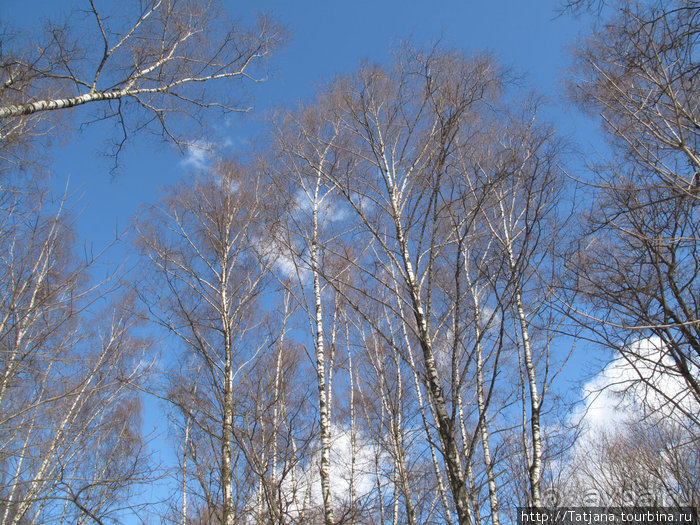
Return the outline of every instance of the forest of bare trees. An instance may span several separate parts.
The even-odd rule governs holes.
[[[700,3],[569,2],[558,16],[595,11],[596,29],[575,48],[566,99],[601,122],[607,153],[580,165],[573,144],[542,116],[547,102],[492,56],[441,46],[399,45],[387,64],[368,63],[323,85],[311,100],[273,112],[253,154],[217,158],[209,167],[164,190],[156,202],[144,203],[133,227],[116,233],[114,243],[138,262],[118,269],[100,254],[82,247],[76,231],[77,199],[69,188],[57,195],[38,153],[57,129],[109,120],[117,129],[107,152],[116,166],[130,138],[154,131],[182,148],[212,113],[246,110],[248,85],[264,77],[264,59],[286,39],[285,31],[267,16],[250,26],[229,22],[214,4],[197,0],[149,0],[115,13],[90,0],[74,18],[48,26],[34,45],[23,46],[5,30],[0,39],[0,524],[68,523],[289,524],[514,524],[518,506],[665,505],[700,507],[700,122],[697,51]],[[594,347],[607,353],[583,399],[571,397],[568,375],[582,349]],[[148,435],[146,403],[161,408],[167,437]],[[617,412],[615,425],[591,424],[600,406]]]

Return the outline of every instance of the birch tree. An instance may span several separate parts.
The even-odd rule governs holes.
[[[455,53],[414,53],[408,49],[389,70],[366,66],[358,75],[339,84],[337,97],[343,130],[350,137],[347,147],[359,161],[354,170],[332,176],[333,182],[355,214],[372,249],[361,263],[367,279],[392,294],[396,286],[405,314],[400,318],[420,350],[419,375],[434,411],[440,450],[444,462],[453,503],[460,523],[473,523],[473,518],[469,503],[467,479],[458,429],[455,392],[460,389],[461,358],[452,359],[447,348],[442,347],[440,343],[451,308],[445,305],[434,285],[438,269],[437,261],[453,233],[442,228],[440,212],[444,175],[455,144],[455,138],[480,101],[489,97],[500,85],[498,70],[488,59],[478,58],[468,60]],[[364,291],[367,299],[382,297],[373,286]],[[402,312],[393,304],[381,303],[396,316]],[[383,330],[383,338],[391,342],[391,335]],[[396,281],[384,278],[394,275]]]
[[[273,270],[294,287],[290,291],[307,318],[308,332],[313,342],[312,360],[315,370],[319,425],[319,470],[324,521],[328,525],[335,523],[331,486],[332,395],[332,383],[337,343],[340,338],[338,302],[325,299],[329,291],[326,282],[343,269],[333,267],[332,246],[337,245],[339,234],[335,225],[342,217],[337,197],[328,181],[328,174],[342,168],[343,156],[334,146],[338,136],[338,128],[318,117],[318,111],[280,114],[276,123],[276,151],[280,156],[272,167],[272,179],[280,192],[281,213],[273,230],[272,240],[274,247],[270,256],[273,260]],[[329,100],[319,100],[319,106],[328,107]]]
[[[519,371],[518,382],[521,386],[523,456],[527,464],[529,501],[534,506],[542,506],[541,485],[544,457],[544,442],[542,426],[544,398],[559,369],[566,361],[570,352],[564,345],[571,343],[557,337],[564,319],[559,312],[561,308],[551,290],[552,285],[562,279],[566,267],[557,260],[556,247],[566,239],[565,228],[570,215],[565,208],[562,189],[563,175],[557,165],[561,158],[561,146],[551,129],[535,121],[537,107],[523,103],[520,111],[510,111],[508,128],[489,128],[488,135],[489,144],[481,157],[472,160],[470,188],[485,192],[480,208],[480,222],[489,240],[492,261],[496,260],[496,272],[475,268],[476,273],[495,275],[489,286],[499,302],[500,323],[507,325],[499,352],[507,352],[509,347],[516,352]],[[559,356],[550,349],[560,347]]]
[[[549,350],[558,327],[549,283],[561,277],[552,249],[563,225],[559,224],[560,148],[551,130],[537,123],[535,108],[528,106],[519,113],[500,99],[507,84],[502,71],[490,60],[438,49],[423,52],[404,47],[390,67],[366,66],[354,75],[334,81],[313,104],[288,113],[278,124],[276,151],[283,190],[294,211],[290,221],[295,238],[284,237],[285,268],[310,288],[313,281],[312,248],[316,243],[325,260],[318,272],[323,310],[338,294],[353,312],[347,341],[360,350],[352,368],[361,371],[356,382],[360,413],[375,452],[373,506],[358,509],[361,516],[394,523],[448,522],[473,523],[488,516],[498,524],[501,497],[506,502],[541,501],[540,486],[545,454],[541,427],[543,400],[556,374]],[[318,319],[314,301],[307,300],[310,326]],[[510,449],[507,437],[519,428],[517,449]],[[328,217],[320,236],[313,215]],[[507,472],[518,456],[524,465]],[[516,488],[526,472],[523,492]]]
[[[697,82],[698,2],[672,2],[668,5],[622,4],[619,11],[581,47],[577,55],[571,89],[574,100],[599,116],[611,147],[610,157],[592,166],[597,193],[594,208],[588,213],[573,285],[588,299],[586,308],[580,308],[579,321],[595,333],[595,339],[609,347],[638,371],[638,379],[627,383],[630,388],[645,390],[650,397],[661,396],[674,413],[697,428],[698,416],[687,407],[696,406],[700,398],[700,385],[697,380],[700,369],[700,298],[698,294],[699,234],[700,121]],[[643,371],[652,369],[681,380],[685,386],[682,393],[667,391]],[[656,346],[656,352],[640,352],[646,339]]]
[[[187,416],[208,445],[196,453],[207,462],[201,464],[200,489],[210,515],[223,524],[231,524],[241,517],[254,485],[247,476],[245,459],[239,447],[235,447],[235,422],[239,416],[238,396],[243,396],[241,375],[250,372],[268,342],[255,335],[260,326],[255,320],[256,302],[264,283],[264,268],[253,247],[258,234],[261,191],[242,166],[229,162],[207,178],[175,189],[159,204],[148,211],[139,226],[139,247],[144,258],[145,279],[141,288],[142,296],[157,323],[172,334],[183,350],[202,369],[195,397],[192,383],[184,383],[170,394],[171,401]],[[208,484],[215,474],[216,484]]]
[[[149,479],[143,439],[140,432],[140,400],[129,384],[139,384],[150,368],[143,355],[148,343],[134,336],[135,318],[131,308],[107,293],[118,283],[95,283],[89,275],[98,265],[94,256],[79,256],[74,248],[69,198],[52,199],[42,180],[3,187],[1,195],[0,238],[3,254],[0,262],[2,306],[0,313],[0,497],[0,523],[11,524],[52,521],[97,522],[118,519],[138,510],[131,498],[139,484]],[[98,308],[99,302],[109,306]]]
[[[49,122],[42,120],[47,113],[88,104],[98,110],[91,116],[81,117],[82,122],[111,120],[119,131],[112,153],[117,155],[131,132],[147,127],[180,144],[184,144],[182,121],[197,122],[202,110],[245,111],[249,107],[239,87],[244,81],[262,80],[261,61],[282,41],[282,30],[264,16],[248,27],[230,22],[216,3],[194,0],[151,0],[144,2],[128,2],[117,10],[98,0],[87,0],[64,22],[48,22],[43,31],[27,36],[14,34],[10,27],[0,34],[0,145],[5,160],[20,161],[9,149],[14,144],[47,133],[50,129]]]

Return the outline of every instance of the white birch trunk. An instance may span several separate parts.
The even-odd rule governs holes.
[[[480,433],[485,466],[487,475],[492,525],[499,525],[500,521],[499,517],[497,489],[496,484],[493,464],[491,456],[489,439],[487,409],[484,394],[483,360],[481,340],[482,336],[481,319],[481,310],[478,295],[468,270],[465,272],[467,279],[467,283],[471,291],[474,307],[474,315],[476,343],[477,403],[479,417],[479,421],[478,425]]]
[[[349,342],[349,331],[348,322],[346,318],[346,336],[348,360],[348,372],[350,387],[350,433],[351,455],[351,463],[349,487],[349,501],[351,513],[350,518],[350,525],[355,525],[355,509],[356,491],[355,482],[357,457],[357,435],[355,405],[355,381],[353,373],[352,351]]]
[[[224,349],[225,361],[224,365],[223,418],[221,442],[221,480],[223,501],[222,506],[222,525],[234,525],[233,483],[232,468],[232,455],[231,442],[233,435],[233,415],[234,411],[233,384],[234,375],[233,370],[233,344],[231,331],[228,292],[228,276],[229,266],[226,254],[222,254],[221,269],[221,317],[224,339]]]
[[[530,426],[532,445],[532,455],[529,467],[529,477],[531,504],[536,507],[541,507],[540,479],[541,475],[542,451],[540,421],[540,401],[536,377],[536,373],[532,357],[528,325],[522,301],[522,291],[516,278],[515,280],[515,307],[521,335],[523,358],[529,391],[530,407]],[[503,222],[504,245],[507,251],[511,273],[515,277],[517,272],[510,230],[506,222],[506,214],[501,200],[501,207]]]
[[[5,118],[31,114],[42,111],[47,111],[70,108],[91,102],[118,99],[128,95],[128,91],[123,90],[104,92],[96,91],[73,97],[62,99],[49,99],[23,104],[0,107],[0,118]],[[139,94],[139,92],[134,92],[134,94]]]
[[[438,426],[438,431],[442,447],[453,497],[460,525],[471,525],[472,521],[469,510],[468,493],[454,431],[454,421],[449,416],[430,338],[428,332],[427,322],[423,308],[419,285],[414,273],[408,248],[408,244],[404,234],[397,197],[397,189],[387,181],[396,232],[396,239],[399,245],[400,255],[403,264],[418,330],[418,337],[423,353],[424,363],[429,391],[434,405]]]
[[[530,395],[530,421],[532,444],[532,460],[529,469],[529,476],[532,502],[532,506],[541,507],[540,479],[541,475],[542,451],[540,421],[540,403],[535,370],[532,358],[527,322],[522,303],[521,294],[519,290],[516,293],[516,307],[521,330],[524,363],[526,372]]]
[[[318,191],[319,180],[316,188],[313,205],[313,228],[311,244],[311,268],[313,276],[313,281],[315,308],[315,327],[316,331],[315,346],[320,428],[321,453],[320,466],[319,470],[324,513],[324,521],[326,525],[333,525],[333,516],[332,497],[330,487],[330,458],[331,430],[326,383],[325,349],[324,345],[323,316],[318,255],[318,214],[319,210]]]
[[[187,468],[188,458],[189,436],[191,424],[191,417],[186,416],[185,432],[184,437],[183,453],[182,476],[181,488],[182,492],[181,517],[181,525],[187,525],[187,514],[188,510],[187,491]]]

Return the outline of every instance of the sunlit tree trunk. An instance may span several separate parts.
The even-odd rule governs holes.
[[[520,334],[520,348],[528,390],[529,407],[530,438],[531,448],[528,469],[531,504],[536,507],[541,507],[541,494],[540,487],[542,456],[542,442],[540,424],[540,410],[541,406],[530,340],[528,323],[523,306],[519,275],[520,271],[516,265],[511,237],[511,230],[512,226],[509,222],[509,215],[506,211],[503,199],[500,199],[499,206],[501,211],[502,227],[502,240],[514,284],[514,306]],[[516,200],[515,193],[512,198]],[[523,403],[527,402],[523,398]]]
[[[321,455],[319,468],[324,512],[324,518],[326,525],[333,525],[333,505],[330,484],[330,458],[331,436],[330,408],[328,404],[327,377],[328,372],[326,368],[323,323],[323,311],[321,293],[318,236],[319,190],[320,180],[318,180],[314,193],[312,216],[312,229],[310,261],[313,278],[314,315],[315,327],[315,352],[319,411]]]

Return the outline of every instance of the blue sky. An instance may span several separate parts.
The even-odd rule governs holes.
[[[409,38],[416,45],[428,45],[439,40],[445,45],[471,52],[488,51],[523,77],[523,89],[529,86],[548,98],[551,104],[547,112],[561,133],[586,143],[591,140],[592,124],[561,102],[562,84],[569,62],[569,49],[587,21],[567,16],[557,17],[557,1],[524,2],[516,0],[485,2],[449,0],[431,1],[362,0],[356,1],[263,0],[256,2],[222,2],[233,19],[250,20],[258,12],[269,13],[290,31],[290,41],[270,59],[268,81],[250,87],[255,100],[255,111],[245,116],[235,114],[215,124],[221,141],[229,144],[229,149],[246,151],[262,129],[264,116],[271,108],[310,99],[315,91],[337,75],[352,72],[362,60],[386,62],[395,46]],[[110,161],[103,156],[108,139],[116,137],[111,126],[93,125],[86,130],[68,135],[68,140],[55,142],[51,149],[51,171],[56,187],[63,190],[68,177],[71,189],[81,195],[79,228],[82,236],[96,247],[103,246],[114,236],[115,229],[125,226],[137,211],[140,204],[157,198],[159,186],[170,184],[187,175],[193,166],[177,148],[157,137],[143,136],[133,137],[120,159],[121,167],[116,177],[110,174]],[[0,0],[0,19],[28,30],[46,17],[53,18],[81,4],[80,0]],[[74,109],[77,119],[86,109]]]

